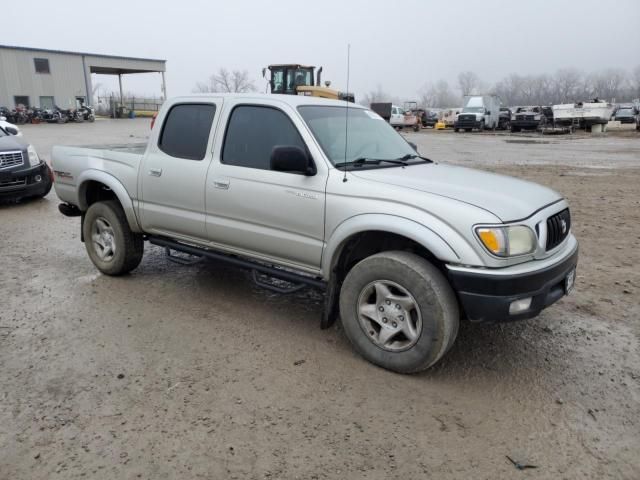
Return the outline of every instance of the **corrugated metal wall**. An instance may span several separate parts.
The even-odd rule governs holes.
[[[87,97],[87,91],[91,92],[91,67],[98,67],[136,71],[165,72],[165,62],[160,60],[113,57],[87,54],[80,54],[10,48],[0,46],[0,106],[15,108],[14,96],[28,96],[30,106],[40,106],[40,96],[54,97],[55,104],[62,108],[76,107],[76,96]],[[50,73],[36,73],[34,58],[45,58],[49,60]]]
[[[15,107],[14,96],[28,96],[31,106],[40,106],[40,96],[53,96],[56,104],[62,108],[67,108],[75,105],[75,96],[86,96],[86,90],[81,56],[46,52],[28,51],[0,48],[0,106]],[[34,58],[47,58],[49,62],[50,74],[35,73]]]

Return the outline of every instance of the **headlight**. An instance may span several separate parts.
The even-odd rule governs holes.
[[[40,160],[37,153],[35,149],[32,145],[29,145],[27,149],[29,160],[30,166],[33,167],[37,166],[40,162]]]
[[[528,226],[518,225],[519,226],[497,227],[480,227],[476,229],[476,233],[481,242],[490,253],[501,257],[507,257],[521,255],[530,253],[534,251],[536,246],[536,239],[532,230]]]

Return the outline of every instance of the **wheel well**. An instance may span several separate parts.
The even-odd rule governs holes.
[[[333,267],[332,272],[336,277],[336,279],[340,284],[351,268],[360,261],[379,252],[393,250],[409,251],[421,256],[434,264],[437,268],[442,268],[442,264],[428,249],[411,239],[397,234],[381,231],[368,231],[356,234],[348,238],[343,245],[338,258]]]
[[[84,189],[84,199],[85,199],[87,208],[96,202],[101,201],[114,200],[119,201],[119,200],[113,191],[109,187],[102,183],[97,181],[92,180],[88,181]]]
[[[370,256],[383,251],[396,250],[413,252],[428,260],[439,269],[444,270],[444,265],[427,249],[418,243],[404,236],[383,231],[368,231],[355,234],[344,241],[337,257],[332,264],[330,277],[325,296],[325,301],[321,324],[321,329],[329,328],[339,317],[339,294],[344,279],[351,268],[360,261]]]

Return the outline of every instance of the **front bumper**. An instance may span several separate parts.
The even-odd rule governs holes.
[[[34,167],[23,167],[18,170],[6,171],[0,171],[0,199],[28,197],[42,195],[50,189],[52,180],[51,173],[48,166],[45,162],[41,162],[40,164]],[[39,175],[41,181],[36,181]]]
[[[465,129],[478,129],[481,127],[482,123],[481,121],[473,121],[464,120],[460,121],[455,121],[454,124],[454,128]]]
[[[544,309],[557,301],[565,295],[565,280],[568,274],[576,268],[578,260],[578,247],[577,242],[572,251],[557,262],[544,268],[523,273],[507,274],[472,268],[448,269],[449,282],[457,293],[463,309],[468,319],[474,322],[500,322],[532,318],[536,316]],[[511,302],[528,297],[532,298],[530,307],[524,311],[514,314],[509,313]]]
[[[540,121],[534,120],[513,120],[511,121],[511,125],[512,129],[514,127],[522,129],[537,129],[540,123]]]

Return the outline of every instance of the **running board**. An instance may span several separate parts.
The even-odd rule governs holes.
[[[263,287],[279,293],[292,293],[299,290],[305,285],[324,290],[327,286],[326,282],[317,278],[274,267],[250,260],[238,257],[237,256],[178,242],[164,237],[149,236],[147,239],[152,244],[163,247],[168,251],[173,250],[189,254],[198,257],[205,257],[224,262],[242,268],[252,270],[255,283]],[[293,287],[281,287],[268,282],[258,277],[258,274],[291,283]],[[183,259],[170,254],[170,259],[179,263],[185,263],[190,264],[193,260]]]

